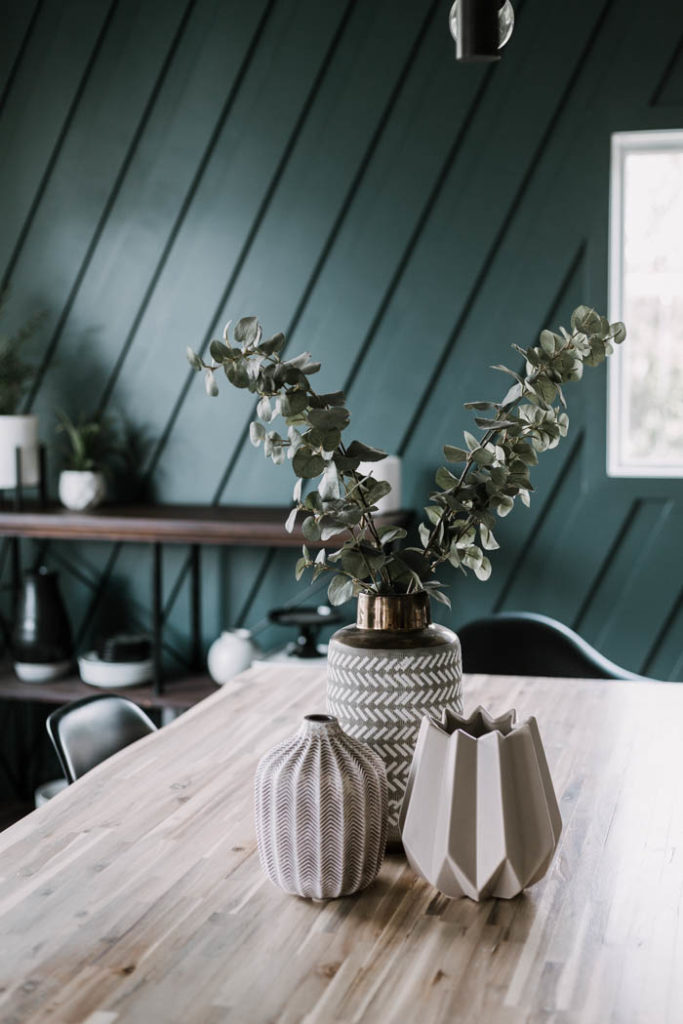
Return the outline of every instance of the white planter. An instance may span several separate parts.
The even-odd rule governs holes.
[[[35,414],[27,415],[0,415],[0,490],[13,488],[17,485],[16,462],[16,447],[22,448],[21,467],[21,482],[23,486],[35,486],[39,483],[40,473],[38,431],[38,420]]]
[[[401,457],[390,455],[378,462],[362,462],[358,468],[359,473],[363,475],[369,475],[376,479],[388,482],[391,486],[391,491],[379,499],[376,503],[379,514],[388,514],[402,509],[402,466]]]
[[[254,642],[248,629],[225,630],[210,646],[207,658],[208,671],[213,680],[220,685],[227,683],[232,678],[248,668],[256,657],[262,653],[258,645]]]
[[[255,816],[259,857],[264,870],[272,881],[287,893],[315,899],[327,899],[352,894],[370,885],[377,875],[384,855],[387,823],[387,786],[385,769],[381,759],[367,745],[346,735],[332,716],[308,715],[296,734],[272,749],[259,762],[255,782]]]
[[[101,504],[106,494],[106,482],[102,473],[93,471],[85,471],[63,470],[59,477],[59,499],[65,507],[73,511],[83,511],[95,508]]]
[[[489,897],[510,899],[544,876],[551,861],[563,826],[535,717],[515,725],[515,710],[493,719],[481,706],[466,718],[445,710],[440,722],[429,716],[423,718],[399,819],[404,847],[410,866],[448,897],[467,896],[476,901]]]

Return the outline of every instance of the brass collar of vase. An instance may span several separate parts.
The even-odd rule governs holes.
[[[423,591],[412,594],[396,595],[382,595],[367,593],[361,593],[358,598],[357,615],[357,626],[362,629],[392,631],[420,630],[430,625],[431,621],[429,595]]]

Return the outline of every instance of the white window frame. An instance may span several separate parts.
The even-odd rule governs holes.
[[[611,135],[611,143],[609,257],[609,322],[623,320],[623,286],[624,168],[626,156],[637,151],[655,152],[673,149],[683,150],[683,129],[618,132]],[[624,373],[624,348],[617,346],[614,354],[608,361],[607,476],[638,478],[644,477],[675,478],[683,477],[683,465],[649,465],[644,463],[624,462],[621,447],[622,436],[620,431],[625,390]]]

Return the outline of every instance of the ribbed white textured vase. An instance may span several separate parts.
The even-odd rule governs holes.
[[[345,734],[333,716],[308,715],[297,733],[266,753],[258,765],[255,782],[255,816],[259,857],[263,868],[273,882],[288,893],[310,898],[323,899],[349,895],[370,885],[377,875],[384,855],[387,823],[387,782],[383,762],[367,745]]]

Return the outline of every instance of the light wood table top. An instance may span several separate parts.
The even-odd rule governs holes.
[[[562,843],[547,877],[516,900],[475,902],[442,898],[397,855],[387,858],[376,883],[359,896],[319,903],[289,897],[272,886],[259,869],[252,816],[252,779],[257,760],[267,748],[297,728],[302,714],[324,709],[324,679],[319,670],[270,665],[248,672],[168,726],[101,765],[44,807],[0,835],[0,1023],[52,1022],[59,1024],[285,1024],[365,1021],[383,1024],[550,1022],[675,1024],[683,1019],[683,687],[676,684],[478,677],[465,679],[466,711],[482,702],[497,713],[511,707],[537,716],[564,817]]]

